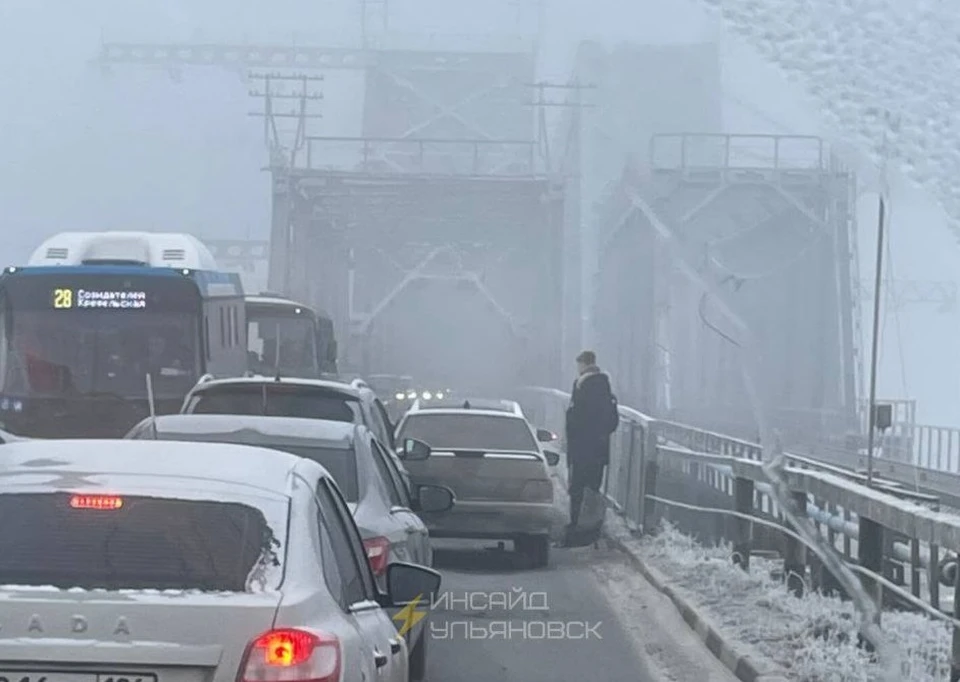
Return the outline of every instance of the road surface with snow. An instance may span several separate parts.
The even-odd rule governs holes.
[[[736,680],[715,660],[684,623],[671,604],[635,573],[620,553],[607,549],[554,550],[549,568],[534,571],[518,566],[511,552],[497,552],[464,543],[437,543],[436,566],[444,574],[443,595],[436,602],[432,619],[427,680],[456,680],[463,682],[521,681],[526,682],[598,679],[606,680],[728,682]],[[504,594],[516,594],[514,608],[504,604]],[[554,636],[544,636],[550,627]],[[472,624],[473,636],[466,635]]]

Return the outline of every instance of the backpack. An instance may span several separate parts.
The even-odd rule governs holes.
[[[611,392],[608,405],[606,407],[602,425],[606,434],[611,435],[616,431],[619,425],[620,421],[618,406],[618,400],[615,394]]]

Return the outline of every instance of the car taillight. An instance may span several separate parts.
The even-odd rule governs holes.
[[[373,572],[376,576],[380,576],[384,574],[388,565],[390,544],[388,539],[384,537],[376,537],[363,540],[363,542],[370,565]]]
[[[299,629],[288,628],[271,630],[260,635],[249,645],[238,675],[238,682],[339,682],[341,669],[341,652],[339,640],[331,635]]]
[[[553,485],[550,480],[528,480],[525,485],[523,491],[523,500],[531,502],[553,502]]]

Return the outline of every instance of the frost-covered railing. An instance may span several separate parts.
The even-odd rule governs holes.
[[[705,542],[727,541],[733,545],[733,560],[749,571],[751,555],[775,552],[783,558],[785,580],[797,595],[810,588],[827,593],[841,593],[838,583],[785,520],[768,486],[759,445],[669,421],[658,420],[621,406],[621,424],[611,443],[611,458],[603,489],[609,502],[635,532],[649,532],[666,519]],[[918,610],[960,624],[960,575],[956,558],[960,545],[960,515],[939,512],[938,496],[910,491],[894,480],[882,479],[887,470],[879,471],[873,488],[867,487],[865,477],[856,471],[805,456],[787,455],[784,477],[796,510],[811,518],[825,543],[835,548],[884,606]],[[530,421],[561,434],[569,395],[554,389],[528,388],[516,395]],[[953,667],[960,676],[960,632],[958,628],[953,657]],[[902,475],[908,465],[888,463]]]

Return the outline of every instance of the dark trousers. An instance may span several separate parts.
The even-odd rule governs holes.
[[[599,492],[602,483],[606,462],[599,458],[585,458],[570,463],[569,480],[570,512],[570,525],[576,525],[581,509],[585,488]]]

